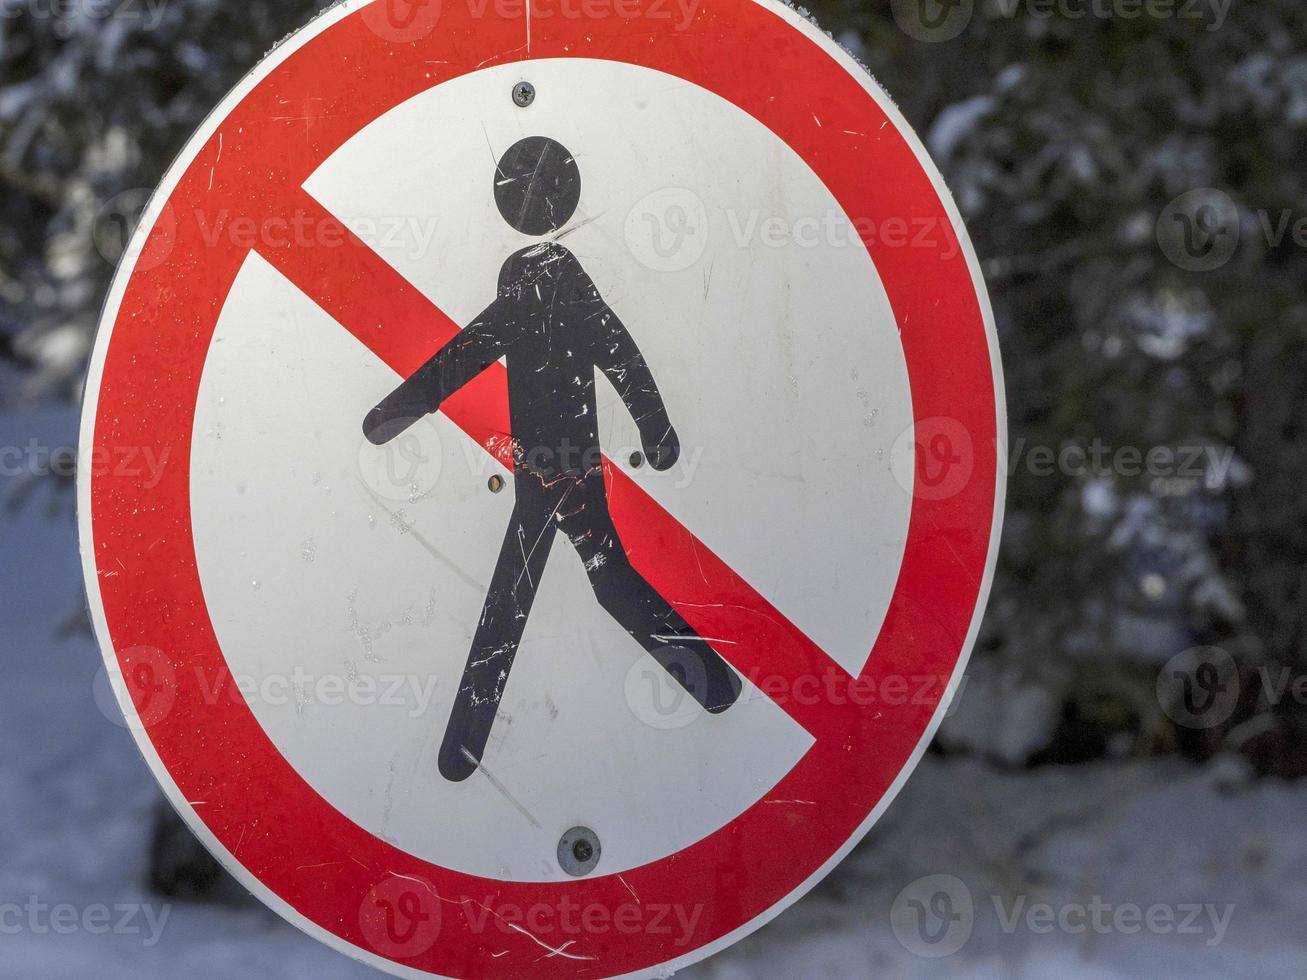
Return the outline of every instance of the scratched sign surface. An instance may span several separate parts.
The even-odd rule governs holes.
[[[98,336],[82,426],[88,445],[146,447],[171,464],[149,478],[92,473],[78,487],[92,616],[125,714],[168,797],[223,864],[281,915],[338,950],[400,976],[640,976],[685,965],[729,945],[795,901],[865,833],[908,775],[956,686],[988,589],[1001,504],[1001,382],[991,316],[970,246],[942,182],[888,99],[838,47],[787,8],[754,0],[622,4],[568,17],[545,8],[381,2],[339,5],[277,49],[215,112],[164,180],[120,271]]]

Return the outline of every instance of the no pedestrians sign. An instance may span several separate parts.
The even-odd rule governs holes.
[[[956,687],[990,585],[1002,497],[1002,387],[993,324],[975,258],[945,185],[891,102],[839,46],[787,7],[759,0],[377,3],[339,4],[278,48],[216,109],[163,180],[114,284],[95,348],[83,423],[83,445],[170,461],[154,471],[94,468],[78,484],[85,567],[94,623],[127,720],[165,793],[205,844],[263,901],[318,940],[404,977],[641,976],[677,969],[728,946],[789,906],[838,862],[882,813],[922,752]]]

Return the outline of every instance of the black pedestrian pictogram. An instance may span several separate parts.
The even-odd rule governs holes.
[[[673,466],[681,447],[645,357],[571,252],[556,241],[543,241],[519,250],[503,262],[495,301],[365,417],[365,437],[378,446],[394,438],[501,358],[506,360],[511,422],[515,504],[440,752],[439,769],[448,780],[465,780],[479,766],[557,530],[562,530],[579,553],[599,604],[709,712],[722,713],[739,698],[741,679],[709,645],[631,565],[610,515],[599,446],[595,369],[605,373],[636,421],[649,464],[661,471]],[[515,143],[498,162],[493,193],[501,215],[516,230],[538,238],[556,232],[573,216],[580,198],[580,173],[574,158],[559,142],[533,136]]]

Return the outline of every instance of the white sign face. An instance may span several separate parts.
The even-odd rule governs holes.
[[[144,445],[181,461],[148,486],[102,474],[80,485],[88,581],[98,633],[145,755],[190,825],[239,878],[287,918],[329,944],[400,976],[543,975],[642,975],[699,960],[773,917],[835,864],[886,807],[933,732],[966,658],[988,586],[1001,502],[1001,391],[992,323],[973,255],[943,185],[893,106],[834,44],[788,10],[748,0],[720,0],[691,12],[689,27],[641,16],[529,21],[450,3],[397,23],[386,4],[345,3],[281,48],[216,111],[168,177],[113,291],[93,364],[84,425],[88,445]],[[526,25],[526,58],[509,39]]]
[[[623,871],[673,854],[726,824],[778,783],[810,746],[811,736],[751,683],[735,709],[712,716],[681,691],[597,600],[578,550],[560,540],[550,554],[482,761],[489,777],[459,784],[441,778],[436,756],[515,504],[511,473],[442,413],[380,447],[363,439],[362,414],[404,380],[253,251],[226,299],[201,382],[191,460],[196,553],[211,617],[232,674],[274,693],[290,662],[303,668],[300,693],[250,704],[279,750],[326,800],[371,832],[424,859],[476,875],[533,882],[564,877],[553,854],[560,834],[582,819],[603,836],[605,870]],[[894,591],[912,501],[890,473],[891,445],[913,423],[906,369],[886,294],[861,242],[781,239],[774,220],[842,214],[836,201],[795,153],[734,105],[654,71],[612,62],[549,60],[531,66],[538,97],[528,113],[501,111],[517,68],[486,69],[425,92],[372,123],[321,165],[305,189],[351,227],[377,222],[376,252],[458,323],[470,323],[495,297],[502,262],[530,241],[505,223],[488,193],[499,152],[539,130],[570,146],[606,145],[604,154],[576,152],[582,185],[574,232],[562,238],[643,352],[682,442],[679,461],[663,472],[628,462],[644,445],[630,413],[607,378],[595,385],[602,448],[638,485],[851,673],[861,671]],[[644,260],[674,255],[678,202],[713,202],[695,261],[674,272]],[[318,705],[312,687],[333,677],[383,693],[398,682],[397,704],[379,709],[364,695]],[[715,791],[687,809],[708,778]],[[509,483],[501,494],[487,487],[496,473]]]

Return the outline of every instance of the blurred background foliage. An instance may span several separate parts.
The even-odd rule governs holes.
[[[1201,18],[1037,17],[1028,4],[982,0],[958,37],[932,44],[909,36],[887,2],[823,0],[813,10],[818,22],[870,68],[926,141],[967,219],[995,304],[1007,379],[1012,460],[1005,536],[993,596],[963,701],[941,732],[936,748],[1018,766],[1170,752],[1205,759],[1222,752],[1241,753],[1263,774],[1307,774],[1303,706],[1260,689],[1284,668],[1307,671],[1307,430],[1307,250],[1281,227],[1307,216],[1307,10],[1299,0],[1235,0],[1218,30],[1210,4]],[[0,409],[77,397],[93,330],[124,236],[166,166],[221,96],[274,45],[325,5],[311,0],[175,0],[150,6],[134,0],[135,16],[95,17],[76,5],[54,18],[13,0],[0,24]],[[1195,732],[1175,726],[1159,705],[1154,682],[1168,660],[1188,647],[1216,645],[1233,654],[1243,679],[1239,709],[1221,726]],[[1158,219],[1177,197],[1201,187],[1225,192],[1237,207],[1239,246],[1228,262],[1208,272],[1170,261],[1158,241]],[[1188,475],[1149,477],[1121,471],[1046,472],[1031,461],[1037,447],[1093,446],[1203,450],[1204,466]]]

